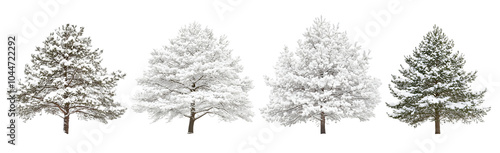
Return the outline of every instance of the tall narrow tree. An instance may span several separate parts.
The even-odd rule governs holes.
[[[454,42],[443,33],[441,28],[434,26],[432,31],[428,32],[423,38],[419,45],[413,52],[412,56],[405,56],[405,61],[408,67],[401,66],[400,72],[402,76],[392,75],[392,82],[394,86],[388,85],[392,95],[398,99],[400,103],[392,104],[386,103],[388,107],[394,109],[392,113],[389,113],[389,116],[415,127],[426,121],[435,121],[435,134],[440,134],[440,122],[449,122],[453,123],[459,121],[466,123],[482,121],[482,117],[491,109],[488,107],[482,107],[483,97],[486,90],[475,92],[472,91],[469,84],[475,80],[477,71],[471,72],[467,72],[463,69],[465,62],[464,55],[457,52],[453,53]]]
[[[63,130],[67,135],[69,132],[69,123],[70,115],[75,114],[81,119],[86,120],[97,120],[106,124],[108,120],[115,119],[122,115],[126,109],[121,107],[120,104],[113,100],[114,92],[118,80],[123,78],[126,75],[120,71],[113,72],[109,74],[105,68],[101,67],[102,58],[100,57],[103,51],[98,49],[92,50],[90,37],[83,37],[84,28],[68,24],[60,27],[45,40],[43,47],[37,47],[31,59],[31,65],[26,64],[25,69],[25,79],[20,83],[19,104],[19,115],[26,120],[32,119],[37,114],[43,112],[61,117],[64,122]]]
[[[287,126],[300,122],[304,122],[311,121],[320,123],[320,134],[326,134],[325,125],[327,120],[336,122],[344,118],[357,118],[364,122],[374,115],[372,111],[379,102],[379,95],[377,89],[380,85],[379,80],[367,75],[368,65],[368,58],[367,54],[359,54],[360,47],[349,43],[348,39],[345,32],[339,32],[338,27],[329,23],[323,18],[316,18],[312,27],[308,28],[304,35],[304,39],[297,42],[299,46],[296,52],[290,52],[287,48],[282,52],[275,67],[275,78],[265,77],[267,85],[271,87],[270,102],[267,107],[260,109],[267,121],[275,121]]]
[[[215,37],[211,29],[203,28],[197,23],[193,23],[181,28],[177,37],[170,40],[170,44],[159,50],[155,50],[151,53],[152,57],[149,61],[149,68],[144,72],[144,76],[138,80],[138,84],[144,89],[136,95],[137,104],[134,109],[139,112],[147,111],[155,121],[166,117],[170,121],[176,117],[184,117],[189,118],[188,134],[194,133],[194,122],[206,115],[219,117],[222,121],[232,121],[239,118],[249,121],[253,114],[250,110],[251,106],[247,93],[252,88],[251,81],[246,77],[243,78],[238,74],[242,72],[243,68],[239,63],[239,58],[232,57],[232,50],[227,48],[229,42],[227,41],[225,36]]]

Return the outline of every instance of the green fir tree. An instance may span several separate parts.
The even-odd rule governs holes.
[[[482,117],[486,115],[490,108],[481,106],[486,90],[476,92],[471,90],[470,84],[475,80],[477,71],[471,72],[467,72],[463,69],[465,62],[464,55],[458,52],[453,53],[454,42],[443,33],[441,28],[434,26],[432,31],[429,32],[415,49],[412,56],[405,56],[405,61],[409,67],[403,67],[402,64],[400,70],[401,76],[392,75],[392,82],[394,86],[389,85],[391,94],[400,101],[396,104],[391,104],[387,103],[387,106],[395,110],[388,114],[391,118],[397,119],[410,125],[416,127],[426,121],[435,121],[435,134],[440,134],[440,123],[463,121],[463,123],[478,122],[483,122]]]

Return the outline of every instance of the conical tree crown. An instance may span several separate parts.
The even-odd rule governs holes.
[[[490,109],[479,105],[483,102],[483,96],[486,91],[473,92],[470,88],[470,83],[475,80],[477,71],[467,72],[463,69],[465,62],[464,55],[457,52],[453,53],[454,42],[443,33],[441,28],[434,26],[433,30],[426,34],[423,39],[413,52],[412,56],[405,56],[405,61],[409,67],[401,67],[400,72],[401,76],[392,75],[391,82],[395,85],[390,87],[391,93],[394,97],[398,98],[400,102],[396,104],[386,104],[395,110],[389,116],[407,123],[415,127],[427,120],[433,121],[437,118],[445,122],[454,122],[460,120],[466,123],[473,121],[482,121],[482,117]]]

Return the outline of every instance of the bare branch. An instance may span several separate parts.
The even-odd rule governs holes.
[[[206,114],[213,113],[211,112],[206,112],[201,115],[195,118],[194,120],[196,120],[206,115]]]

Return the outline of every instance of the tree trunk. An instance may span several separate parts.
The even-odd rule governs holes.
[[[188,134],[192,134],[194,131],[195,113],[196,115],[194,105],[196,104],[192,103],[191,104],[191,116],[188,118],[190,119],[189,122],[188,130]]]
[[[194,130],[192,129],[194,129],[194,125],[195,119],[194,121],[194,116],[190,117],[189,119],[188,134],[192,134]]]
[[[438,111],[436,109],[435,114],[435,134],[440,134],[440,115]]]
[[[66,134],[69,134],[69,115],[65,115],[64,118],[64,128],[63,129]]]
[[[320,134],[326,134],[325,124],[326,122],[324,112],[321,112],[321,119],[320,123],[321,121],[320,126],[321,126],[320,129],[320,131],[321,129]]]
[[[63,129],[66,134],[69,134],[69,103],[65,103],[64,107],[64,111],[65,109],[66,113],[64,113],[64,124]]]

